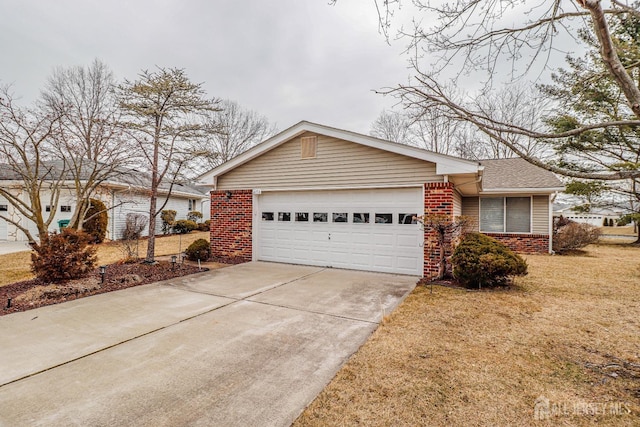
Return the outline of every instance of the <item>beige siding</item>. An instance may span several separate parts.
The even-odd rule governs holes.
[[[320,187],[324,188],[357,186],[364,187],[419,184],[443,180],[435,174],[435,164],[329,137],[318,135],[317,156],[313,159],[301,159],[301,137],[313,135],[308,132],[238,167],[219,177],[217,188],[221,190],[232,189],[246,189],[307,188]]]
[[[462,198],[462,215],[470,217],[473,219],[473,231],[478,231],[479,227],[479,197],[466,197]]]
[[[536,234],[549,234],[549,196],[545,195],[543,196],[533,196],[533,205],[532,232]]]
[[[454,191],[453,194],[453,213],[454,217],[457,217],[462,215],[462,198],[460,194],[456,191]]]

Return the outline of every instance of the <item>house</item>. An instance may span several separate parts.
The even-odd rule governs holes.
[[[558,217],[562,216],[567,219],[571,220],[575,222],[589,224],[598,227],[603,227],[605,219],[616,225],[618,220],[624,215],[625,211],[621,209],[600,207],[592,207],[588,212],[584,212],[574,205],[566,204],[554,204],[553,209],[553,213],[554,217]]]
[[[126,169],[113,178],[101,183],[92,197],[101,200],[109,210],[108,217],[107,239],[119,239],[125,226],[127,214],[136,213],[149,217],[149,178],[139,171]],[[175,183],[164,209],[176,209],[178,219],[184,219],[190,211],[201,211],[208,217],[209,204],[208,189],[180,183]],[[54,216],[49,228],[49,232],[58,231],[61,223],[71,218],[76,204],[76,200],[71,182],[67,188],[63,187]],[[5,165],[0,165],[0,186],[28,202],[28,197],[24,190],[22,180]],[[0,195],[0,216],[4,216],[26,226],[33,235],[37,235],[37,230],[34,223],[28,220],[10,203]],[[0,241],[27,241],[26,235],[13,224],[0,217]],[[50,214],[50,190],[43,190],[40,195],[44,218]],[[169,183],[162,183],[159,188],[158,207],[164,202],[169,191]],[[161,220],[158,214],[156,228],[161,231]]]
[[[475,162],[304,121],[289,128],[202,176],[198,184],[211,186],[211,246],[213,256],[241,261],[259,260],[415,275],[430,277],[437,272],[438,249],[434,247],[434,236],[421,228],[414,217],[425,213],[436,213],[451,216],[467,215],[477,219],[476,228],[525,253],[549,252],[551,248],[551,197],[564,186],[553,174],[519,159],[491,160]]]

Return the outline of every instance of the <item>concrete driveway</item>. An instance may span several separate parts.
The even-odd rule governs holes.
[[[24,251],[30,251],[31,247],[29,246],[28,242],[16,242],[0,241],[0,255],[7,254]]]
[[[258,262],[234,266],[160,283],[95,296],[66,303],[0,317],[0,426],[95,426],[134,425],[139,426],[232,425],[288,426],[333,377],[340,367],[367,339],[383,316],[389,313],[415,286],[415,277]]]

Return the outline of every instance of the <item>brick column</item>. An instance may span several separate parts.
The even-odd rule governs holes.
[[[230,198],[227,197],[227,190],[211,191],[211,210],[210,237],[212,258],[226,262],[237,263],[252,261],[252,205],[253,197],[252,190],[230,190]]]
[[[449,215],[453,220],[453,189],[454,187],[452,183],[425,183],[424,214],[436,214]],[[425,226],[424,235],[424,267],[423,271],[425,279],[431,279],[436,276],[438,272],[440,252],[442,248],[437,247],[437,240],[435,231]],[[444,256],[451,256],[450,249]]]

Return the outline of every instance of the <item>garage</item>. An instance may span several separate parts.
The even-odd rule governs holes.
[[[341,190],[331,191],[284,191],[264,192],[258,196],[254,212],[254,225],[258,260],[392,273],[421,275],[423,266],[423,232],[415,217],[422,213],[423,188],[395,188],[390,189]]]

